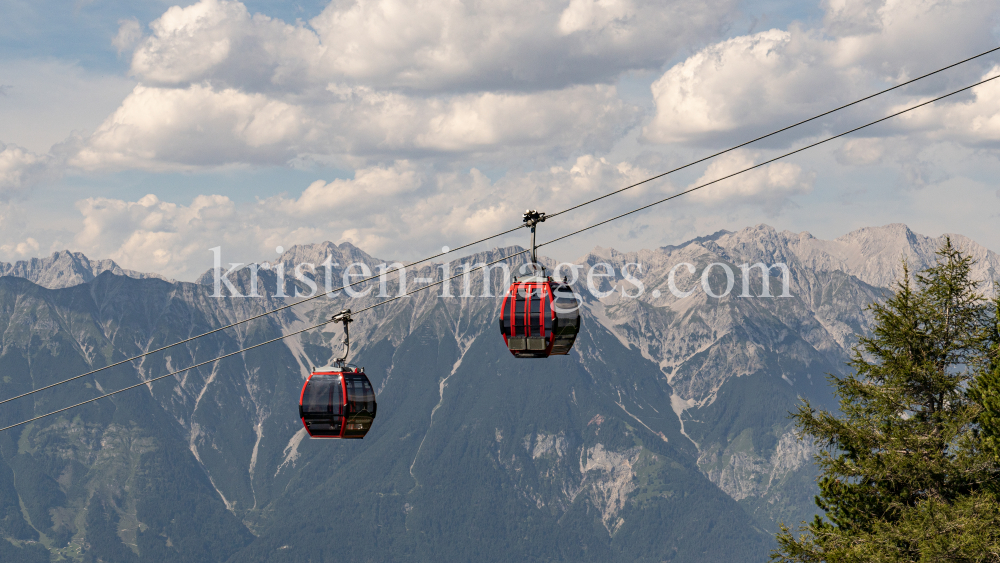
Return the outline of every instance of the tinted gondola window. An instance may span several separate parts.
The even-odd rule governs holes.
[[[374,392],[370,384],[366,378],[356,378],[347,376],[344,381],[347,387],[348,403],[348,409],[350,413],[358,413],[366,411],[374,415],[375,407],[375,397]]]
[[[523,336],[526,334],[525,317],[525,306],[527,299],[522,298],[520,293],[515,300],[514,307],[514,316],[512,320],[513,330],[513,334],[519,336]]]
[[[342,394],[339,377],[322,376],[314,375],[306,388],[302,401],[302,412],[308,414],[333,414],[340,415]]]
[[[572,313],[578,308],[579,304],[576,300],[577,299],[560,297],[555,300],[554,308],[557,313]]]
[[[537,337],[541,335],[539,329],[542,323],[542,298],[539,291],[533,294],[529,302],[529,335]]]
[[[572,290],[567,286],[561,285],[555,287],[553,292],[554,300],[554,308],[557,313],[571,313],[577,310],[580,304]]]

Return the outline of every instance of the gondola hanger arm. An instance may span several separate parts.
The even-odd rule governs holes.
[[[533,266],[541,269],[543,277],[545,274],[545,268],[538,263],[536,249],[536,228],[537,224],[545,221],[547,217],[545,213],[530,209],[523,214],[523,219],[524,225],[530,228],[531,234],[531,240],[530,259]]]
[[[862,125],[823,139],[764,161],[714,180],[696,186],[621,214],[606,219],[547,241],[541,245],[549,245],[642,211],[714,184],[772,163],[820,145],[846,136],[857,131],[879,124],[893,118],[929,105],[941,100],[967,91],[1000,78],[999,75],[987,78],[970,85],[930,99]],[[59,409],[0,428],[0,432],[27,424],[35,421],[44,418],[130,390],[149,385],[151,382],[175,376],[181,373],[239,354],[243,354],[249,350],[315,329],[331,322],[341,322],[346,320],[345,329],[350,321],[343,317],[338,319],[339,314],[331,320],[240,349],[154,378],[85,400],[70,406]],[[331,293],[327,292],[244,319],[174,343],[82,374],[0,401],[1,404],[81,378],[137,359],[226,329],[276,312],[301,303]],[[467,274],[460,273],[455,275],[424,286],[417,289],[366,307],[357,313],[387,304],[408,296],[418,291],[422,291],[442,284]],[[657,178],[669,173],[668,172],[595,199],[551,215],[553,217],[599,200],[614,194]],[[534,232],[534,226],[543,221],[547,217],[539,213],[538,217],[526,218],[524,226],[530,226]],[[490,262],[491,265],[528,252],[528,250],[523,250]],[[918,80],[914,79],[863,99],[867,99]],[[513,231],[522,227],[516,227],[508,231],[477,241],[481,242]],[[1000,50],[1000,46],[986,52],[961,62],[965,62],[977,57]],[[923,76],[928,76],[954,66],[961,63],[956,63]],[[838,108],[821,115],[825,115],[843,108]],[[471,246],[477,243],[471,243],[463,247]],[[373,279],[378,276],[373,276],[364,281]],[[528,224],[529,220],[533,221],[533,225]],[[532,245],[532,252],[537,245]],[[345,310],[341,314],[346,313],[351,314]]]
[[[914,83],[978,58],[1000,51],[1000,47],[996,47],[908,80],[771,132],[648,178],[548,215],[542,214],[535,223],[564,214],[706,161],[839,111]],[[0,405],[109,369],[135,361],[145,357],[219,332],[337,292],[346,287],[350,287],[381,277],[382,273],[349,283],[335,289],[331,288],[326,291],[216,328],[118,361],[69,378],[0,400]],[[522,225],[437,253],[404,266],[401,264],[389,272],[394,272],[430,261],[434,259],[514,232],[529,224],[526,220]],[[853,132],[952,95],[966,91],[998,77],[994,76],[967,87],[936,98],[873,122],[784,155],[779,159]],[[776,158],[758,165],[685,191],[630,212],[543,243],[550,244],[622,217],[687,193],[771,162]]]
[[[345,365],[350,350],[349,329],[349,324],[353,321],[352,314],[350,309],[345,309],[333,316],[331,321],[335,323],[344,323],[344,339],[343,337],[344,351],[343,356],[335,360],[335,364],[342,367]]]

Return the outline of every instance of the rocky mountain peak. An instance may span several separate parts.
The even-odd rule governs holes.
[[[931,237],[915,233],[906,225],[897,223],[878,227],[867,227],[859,229],[833,240],[820,239],[807,232],[778,231],[767,225],[748,227],[736,232],[722,234],[706,244],[703,236],[672,248],[700,245],[734,262],[763,262],[771,264],[780,262],[820,271],[840,271],[857,277],[869,285],[888,288],[901,279],[904,259],[912,271],[918,271],[935,264],[936,252],[944,242],[946,236],[950,236],[953,243],[976,260],[974,276],[990,284],[1000,270],[1000,256],[963,235],[946,235]],[[989,293],[993,289],[983,287]]]
[[[8,276],[25,278],[41,286],[51,289],[70,287],[89,282],[105,271],[109,271],[116,275],[128,276],[139,279],[146,278],[164,278],[158,274],[150,273],[142,273],[122,268],[111,259],[91,260],[82,253],[60,250],[45,258],[32,258],[11,263],[0,262],[0,276]]]
[[[112,261],[93,261],[71,252],[2,267],[4,272],[91,285],[50,292],[19,280],[0,279],[0,321],[8,328],[0,361],[1,395],[7,397],[213,329],[212,334],[42,394],[4,411],[10,423],[142,381],[134,391],[23,427],[0,457],[0,526],[12,541],[0,542],[0,561],[30,560],[19,555],[35,548],[38,562],[81,552],[88,560],[299,561],[322,556],[335,535],[337,553],[374,553],[380,559],[507,560],[763,562],[777,522],[798,522],[815,514],[814,445],[799,440],[787,416],[804,398],[825,409],[834,405],[824,376],[843,371],[855,338],[871,327],[864,306],[883,297],[902,255],[915,267],[932,261],[941,238],[924,237],[899,224],[861,230],[832,241],[758,224],[736,232],[722,231],[672,247],[625,252],[599,248],[579,263],[608,262],[615,274],[597,279],[603,298],[587,291],[586,271],[576,284],[584,299],[582,328],[571,355],[542,361],[516,360],[506,350],[496,322],[503,286],[484,287],[484,271],[472,268],[466,295],[461,276],[450,285],[392,301],[356,318],[351,359],[365,368],[378,394],[379,418],[370,435],[349,445],[306,439],[297,410],[304,376],[342,350],[338,326],[293,334],[349,306],[356,311],[399,294],[398,278],[368,282],[366,296],[337,292],[230,329],[213,330],[294,301],[294,264],[365,263],[370,267],[382,262],[348,243],[300,245],[265,256],[285,265],[287,300],[278,296],[275,268],[259,268],[260,299],[216,297],[212,287],[132,280]],[[525,262],[519,246],[450,255],[408,271],[409,288],[503,258],[498,270]],[[737,281],[727,292],[725,267],[758,262],[786,262],[791,273],[791,294],[778,299],[777,272],[770,273],[771,296]],[[351,509],[352,535],[321,518],[300,526],[318,502]],[[953,241],[979,260],[980,276],[994,277],[997,256],[964,236]],[[245,269],[229,278],[245,297],[252,273]],[[683,261],[693,265],[674,272],[684,298],[669,289],[668,273]],[[273,339],[274,343],[216,360],[221,354]],[[150,380],[180,370],[173,378]]]
[[[904,259],[912,271],[918,271],[933,265],[936,260],[936,252],[944,242],[946,237],[951,236],[953,242],[977,260],[974,276],[984,281],[992,280],[1000,262],[1000,256],[964,236],[948,235],[930,237],[916,233],[903,224],[892,224],[880,227],[868,227],[856,230],[833,241],[823,249],[842,261],[845,272],[855,275],[867,283],[881,287],[890,287],[902,278]]]
[[[273,265],[279,263],[285,264],[287,272],[298,264],[310,263],[318,267],[328,260],[343,266],[353,263],[361,263],[370,264],[383,262],[383,260],[370,255],[348,242],[337,244],[329,241],[325,241],[320,243],[296,245],[288,249],[276,260],[269,263]]]

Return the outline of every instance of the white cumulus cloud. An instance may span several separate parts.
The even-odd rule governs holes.
[[[219,85],[254,92],[272,91],[299,92],[306,86],[322,84],[313,68],[324,50],[315,32],[301,25],[293,25],[259,14],[251,16],[242,3],[223,0],[202,0],[187,7],[173,6],[149,26],[152,32],[133,53],[131,72],[144,83],[152,85],[182,87],[195,83],[210,81]]]
[[[302,108],[258,94],[248,94],[232,89],[217,91],[206,85],[194,85],[185,89],[170,89],[141,86],[135,88],[118,109],[101,124],[70,163],[83,169],[95,169],[107,167],[155,167],[159,164],[212,165],[239,162],[282,164],[295,155],[296,145],[308,138],[314,128]]]
[[[747,204],[758,205],[771,215],[775,215],[784,207],[790,203],[792,196],[806,194],[813,190],[814,174],[804,172],[801,167],[795,164],[778,161],[701,188],[691,193],[690,197],[692,201],[708,204],[730,207]],[[753,166],[759,155],[743,150],[737,150],[717,158],[710,163],[701,177],[691,184],[688,189],[709,183]]]
[[[436,171],[432,166],[405,161],[359,169],[353,178],[313,182],[297,195],[280,195],[241,204],[221,195],[200,195],[187,204],[167,202],[152,193],[135,201],[107,198],[87,198],[76,203],[84,224],[73,241],[73,247],[91,256],[112,258],[126,268],[155,272],[177,279],[193,279],[211,266],[210,247],[223,246],[226,261],[241,262],[271,259],[275,247],[329,240],[336,242],[348,241],[379,257],[399,258],[436,251],[443,243],[454,246],[501,231],[519,223],[526,204],[551,213],[579,202],[580,198],[602,194],[648,176],[649,172],[625,162],[616,164],[592,155],[584,155],[565,166],[556,166],[544,171],[509,173],[493,182],[477,169],[451,172]],[[598,221],[648,193],[639,190],[624,197],[576,211],[571,218],[575,225]],[[489,244],[526,244],[521,232],[511,238],[493,241]],[[0,250],[12,255],[14,248]]]
[[[120,54],[135,47],[142,38],[142,29],[137,19],[131,19],[124,19],[119,21],[119,30],[112,42]]]
[[[38,241],[31,237],[27,237],[24,241],[0,245],[0,251],[6,255],[11,256],[15,256],[20,258],[37,256],[39,251],[39,245]]]
[[[900,128],[909,132],[922,132],[930,139],[955,141],[976,146],[1000,148],[1000,77],[971,89],[971,99],[961,100],[945,104],[940,107],[926,106],[903,115],[899,118]],[[1000,64],[983,75],[984,80],[1000,76]],[[897,106],[894,111],[904,110],[906,106]]]
[[[458,154],[501,152],[525,155],[537,154],[539,150],[560,154],[576,150],[607,149],[638,117],[637,110],[621,101],[612,86],[575,86],[563,90],[532,93],[479,93],[440,98],[419,98],[362,87],[350,88],[331,85],[323,102],[293,103],[258,93],[250,94],[231,88],[217,89],[206,83],[180,88],[138,86],[87,140],[69,164],[85,169],[198,167],[238,163],[281,165],[303,155],[314,157]]]
[[[837,162],[844,165],[865,166],[879,164],[883,161],[887,151],[887,144],[885,140],[877,138],[860,138],[856,139],[850,139],[846,141],[836,150],[835,155]]]
[[[187,206],[161,201],[156,195],[150,194],[134,202],[105,198],[88,198],[77,203],[77,207],[83,217],[83,228],[77,234],[74,242],[76,247],[93,256],[108,257],[137,270],[164,273],[168,275],[193,274],[189,270],[206,250],[205,240],[214,240],[235,243],[246,237],[248,231],[253,232],[253,224],[237,213],[236,205],[227,197],[215,195],[199,195]]]
[[[681,0],[575,0],[571,2],[515,0],[502,2],[439,0],[361,0],[330,3],[323,12],[307,23],[290,24],[259,14],[251,15],[242,3],[228,0],[202,0],[187,7],[174,6],[151,25],[152,33],[134,53],[132,72],[146,83],[178,86],[206,80],[220,81],[228,86],[262,91],[273,87],[300,92],[329,81],[361,83],[380,89],[404,88],[432,92],[506,89],[542,90],[611,81],[624,69],[657,68],[681,50],[720,34],[736,1],[714,0],[695,4]]]
[[[0,143],[0,201],[5,201],[16,195],[20,195],[27,189],[43,174],[47,171],[49,160],[47,156],[35,154],[19,146]]]
[[[730,143],[737,132],[740,141],[821,112],[873,92],[985,50],[995,45],[993,29],[997,11],[995,3],[982,0],[829,0],[823,29],[804,29],[794,24],[787,30],[772,30],[734,38],[705,48],[665,72],[652,86],[657,115],[643,130],[646,140],[661,143],[685,142]],[[983,71],[982,63],[972,63],[938,78],[909,87],[898,93],[916,100],[923,95],[974,81]],[[877,116],[893,102],[878,100],[851,111],[857,116]],[[790,132],[784,140],[817,133],[817,125]]]

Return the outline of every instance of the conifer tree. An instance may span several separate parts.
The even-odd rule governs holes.
[[[997,485],[1000,478],[1000,364],[997,307],[978,292],[979,283],[970,276],[973,261],[945,240],[935,265],[912,277],[907,267],[892,296],[884,302],[871,305],[875,325],[870,336],[861,337],[852,352],[851,374],[830,377],[839,400],[840,414],[815,410],[807,402],[793,415],[803,439],[814,440],[821,449],[816,461],[821,469],[817,505],[826,513],[800,528],[798,538],[784,525],[771,559],[790,562],[953,561],[1000,562],[1000,508]]]

